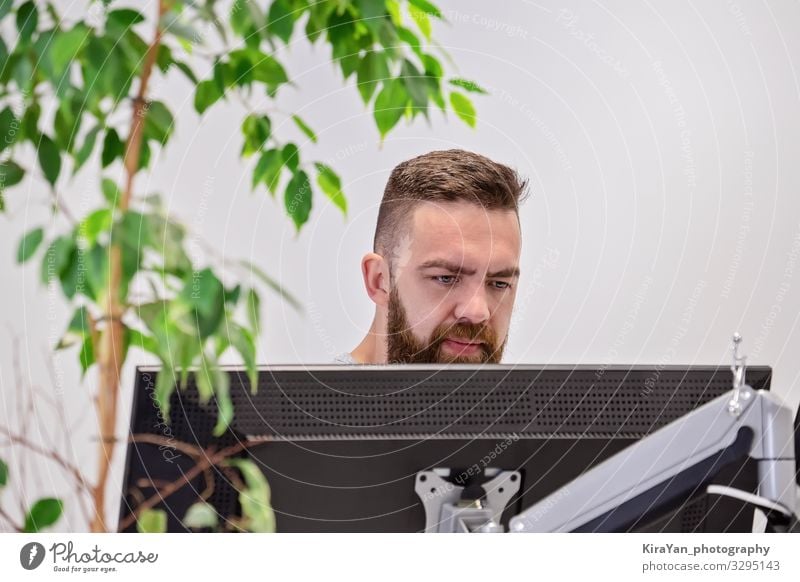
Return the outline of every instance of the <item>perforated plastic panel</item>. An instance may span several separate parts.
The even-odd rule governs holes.
[[[446,375],[439,369],[361,369],[348,376],[339,369],[287,367],[261,374],[258,392],[254,395],[240,382],[244,375],[234,374],[235,430],[245,435],[290,438],[338,438],[443,436],[451,438],[465,435],[489,437],[509,433],[545,438],[581,436],[611,438],[641,436],[671,422],[696,407],[731,389],[731,371],[726,368],[698,368],[689,373],[681,369],[579,368],[493,367],[449,371]],[[770,368],[750,368],[747,381],[755,388],[768,388]]]

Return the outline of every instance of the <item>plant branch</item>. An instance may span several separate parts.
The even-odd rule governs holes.
[[[15,531],[19,533],[23,532],[23,527],[15,522],[0,506],[0,517],[4,518]]]
[[[166,444],[170,446],[174,446],[180,450],[185,450],[186,454],[199,459],[194,467],[162,488],[158,488],[154,494],[149,497],[133,510],[130,514],[120,521],[118,530],[123,531],[137,521],[139,515],[144,511],[153,507],[189,483],[197,476],[233,456],[256,445],[264,444],[262,441],[242,441],[220,450],[206,449],[175,441],[154,435],[136,434],[131,436],[128,442],[139,442],[151,444]],[[175,445],[180,445],[186,448],[179,448]]]
[[[124,308],[120,294],[122,283],[122,250],[118,242],[109,248],[109,264],[108,297],[105,316],[109,319],[101,335],[98,361],[100,381],[97,403],[98,422],[100,431],[99,460],[99,473],[93,496],[95,507],[95,517],[90,528],[95,532],[107,532],[108,528],[105,518],[105,490],[113,454],[120,378],[124,357],[123,349],[124,329],[122,318]],[[168,9],[167,0],[160,0],[153,39],[147,49],[144,59],[137,96],[134,100],[131,127],[125,147],[123,162],[126,174],[125,188],[120,199],[120,209],[124,214],[128,209],[132,198],[134,178],[139,166],[144,127],[147,113],[146,99],[149,82],[157,57],[163,34],[161,27],[163,18]]]
[[[12,432],[4,426],[0,425],[0,434],[4,434],[8,438],[12,444],[16,444],[24,447],[36,453],[49,458],[54,461],[72,475],[78,483],[88,491],[91,491],[92,487],[85,479],[79,468],[68,461],[54,451],[46,449],[32,442],[21,435]]]

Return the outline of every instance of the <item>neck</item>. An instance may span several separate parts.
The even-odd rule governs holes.
[[[358,363],[365,364],[386,364],[388,360],[386,344],[386,323],[379,313],[376,313],[367,335],[351,353],[353,357]]]

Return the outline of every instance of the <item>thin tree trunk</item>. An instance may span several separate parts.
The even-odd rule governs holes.
[[[116,420],[121,372],[124,361],[124,330],[122,318],[125,308],[125,298],[120,296],[122,277],[121,249],[118,244],[112,244],[109,253],[109,275],[105,316],[105,324],[99,339],[99,346],[95,346],[99,371],[99,390],[96,403],[100,436],[98,477],[93,493],[95,515],[91,525],[91,532],[108,532],[108,524],[105,514],[105,491],[115,445]],[[143,62],[138,94],[134,100],[131,127],[124,153],[124,163],[126,174],[126,182],[119,205],[121,212],[127,212],[132,195],[134,179],[139,163],[145,118],[147,114],[146,98],[149,80],[155,63],[162,37],[161,20],[167,8],[165,0],[160,1],[154,38],[149,46]]]

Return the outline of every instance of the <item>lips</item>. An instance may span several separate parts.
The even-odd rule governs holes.
[[[465,340],[453,338],[446,338],[447,340],[448,341],[462,345],[467,346],[473,346],[477,347],[481,345],[483,343],[481,342],[472,342]]]
[[[464,355],[472,355],[479,354],[481,351],[482,342],[471,342],[466,340],[446,338],[444,345],[449,352]]]

